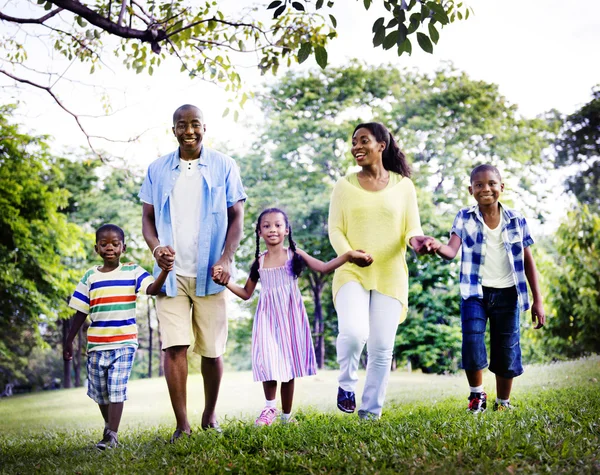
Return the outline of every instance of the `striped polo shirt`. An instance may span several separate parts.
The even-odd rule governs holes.
[[[134,263],[121,264],[111,272],[100,272],[97,265],[88,270],[78,284],[69,302],[69,306],[74,309],[90,316],[92,322],[88,330],[88,352],[138,346],[137,337],[136,312],[136,293],[145,293],[147,288],[155,279],[141,267]]]

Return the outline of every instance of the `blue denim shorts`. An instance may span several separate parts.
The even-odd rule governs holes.
[[[107,405],[110,403],[117,403],[124,402],[127,398],[127,384],[132,369],[136,348],[132,347],[125,347],[116,349],[92,351],[88,353],[88,360],[87,364],[88,376],[88,396],[100,405]]]
[[[483,287],[483,298],[472,297],[461,300],[462,344],[462,361],[464,369],[473,371],[483,369],[488,366],[485,336],[487,321],[490,321],[490,359],[489,370],[499,376],[506,378],[513,378],[523,373],[520,340],[520,312],[516,287],[502,288],[495,288]]]

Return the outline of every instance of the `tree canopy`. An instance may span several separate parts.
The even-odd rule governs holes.
[[[139,73],[146,72],[151,75],[167,57],[178,58],[182,73],[224,84],[226,89],[238,90],[243,85],[238,62],[241,55],[253,58],[260,71],[276,74],[280,66],[304,61],[312,55],[323,69],[328,64],[327,45],[337,34],[338,23],[331,11],[335,4],[333,0],[277,0],[252,7],[227,9],[216,1],[164,0],[113,0],[80,1],[76,0],[26,0],[17,2],[8,1],[0,12],[0,20],[6,27],[0,37],[0,73],[19,84],[44,90],[53,97],[57,104],[71,115],[85,134],[92,149],[91,135],[84,127],[79,118],[52,89],[65,73],[50,64],[49,78],[40,80],[38,67],[28,60],[29,41],[34,38],[69,61],[78,61],[90,65],[90,74],[102,66],[105,55],[117,55],[125,65]],[[451,22],[468,18],[470,9],[458,1],[392,0],[363,0],[364,9],[380,7],[382,13],[372,26],[373,46],[394,51],[399,55],[412,53],[411,37],[425,52],[432,53],[434,44],[439,40],[439,29]],[[238,98],[242,107],[248,96],[244,91]]]

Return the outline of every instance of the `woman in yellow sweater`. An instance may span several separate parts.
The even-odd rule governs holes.
[[[351,152],[361,170],[339,180],[333,190],[329,213],[329,239],[338,256],[354,249],[362,249],[373,257],[372,265],[364,267],[347,263],[335,271],[333,283],[333,297],[338,317],[337,358],[340,370],[337,404],[342,412],[353,413],[356,407],[355,392],[360,355],[366,342],[368,355],[366,378],[359,415],[363,419],[378,419],[381,415],[390,369],[397,327],[406,317],[408,298],[408,271],[405,257],[407,244],[420,253],[428,241],[421,228],[415,188],[410,178],[410,170],[404,155],[385,126],[379,123],[362,123],[353,131]]]

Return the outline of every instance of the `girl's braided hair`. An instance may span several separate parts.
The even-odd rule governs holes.
[[[266,215],[272,213],[280,213],[284,218],[286,227],[289,231],[288,237],[289,247],[293,251],[292,264],[292,268],[293,274],[297,277],[299,277],[305,267],[305,263],[301,256],[296,251],[296,244],[293,239],[291,226],[287,214],[282,210],[278,208],[269,208],[262,211],[258,218],[255,230],[256,241],[255,260],[252,265],[249,278],[256,283],[259,279],[260,238],[259,234],[262,218]]]
[[[406,177],[411,177],[411,171],[405,156],[399,147],[393,136],[383,124],[376,122],[358,124],[355,128],[352,135],[360,128],[367,128],[373,135],[377,142],[384,142],[386,145],[382,155],[382,159],[383,165],[386,170],[394,172]]]

